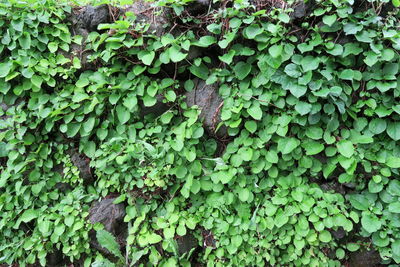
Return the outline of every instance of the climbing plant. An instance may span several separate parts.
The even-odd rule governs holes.
[[[268,0],[202,1],[179,0],[143,1],[95,1],[92,6],[79,6],[80,2],[36,1],[0,1],[0,263],[43,266],[75,264],[86,266],[321,266],[339,266],[351,264],[353,256],[368,249],[377,255],[369,264],[400,265],[400,173],[400,106],[397,102],[400,94],[400,21],[399,0],[382,0],[278,1]],[[105,223],[94,219],[94,206],[105,199],[113,199],[112,205],[123,207],[122,219],[114,221],[111,212]]]

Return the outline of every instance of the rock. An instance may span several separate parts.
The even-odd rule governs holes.
[[[346,235],[346,233],[342,227],[340,227],[336,230],[332,230],[331,233],[334,238],[339,240],[340,239],[344,238]]]
[[[156,104],[150,107],[147,107],[143,105],[143,103],[140,104],[141,109],[140,112],[140,116],[143,117],[147,115],[152,114],[156,117],[160,116],[162,114],[169,109],[169,106],[165,103],[163,101],[164,97],[162,95],[158,95],[156,96],[157,100]]]
[[[93,182],[94,178],[91,171],[90,166],[90,159],[76,150],[71,150],[69,152],[73,165],[77,167],[80,173],[81,174],[79,174],[82,179],[84,179],[86,184]]]
[[[285,5],[285,1],[283,0],[250,0],[250,5],[251,3],[254,7],[255,5],[256,10],[270,9],[273,8],[283,8]]]
[[[50,267],[54,267],[63,266],[63,263],[65,263],[65,258],[64,260],[63,253],[59,250],[55,250],[54,252],[47,254],[46,259],[46,266]]]
[[[307,6],[305,2],[303,1],[299,2],[298,2],[292,7],[294,10],[290,15],[291,18],[294,19],[299,19],[305,17],[307,13]]]
[[[95,202],[90,209],[89,214],[89,221],[93,224],[99,222],[103,224],[106,230],[111,233],[115,234],[119,233],[120,227],[123,223],[123,219],[125,215],[125,208],[123,204],[113,204],[116,198],[107,198],[109,199],[104,199],[98,202]]]
[[[194,236],[190,234],[186,234],[185,236],[179,237],[176,239],[178,247],[178,251],[179,255],[184,255],[182,254],[188,253],[193,249],[198,247],[199,245],[198,241]]]
[[[164,25],[168,24],[169,20],[168,18],[169,14],[169,10],[165,8],[155,6],[154,3],[149,2],[142,0],[138,0],[131,5],[127,5],[123,12],[132,12],[136,17],[136,22],[141,23],[150,24],[148,31],[148,33],[153,33],[158,36],[164,35],[168,31],[164,27]]]
[[[364,250],[359,250],[361,251],[354,252],[350,254],[349,259],[349,266],[354,267],[370,267],[379,266],[381,261],[381,258],[379,254],[376,250],[368,250],[370,251]]]
[[[93,203],[89,211],[89,220],[91,224],[100,223],[104,225],[104,229],[114,235],[119,242],[125,242],[127,235],[127,225],[123,221],[125,214],[125,208],[123,204],[113,204],[115,198],[108,198],[97,202]],[[104,248],[98,243],[95,231],[90,231],[90,244],[95,248],[106,255],[110,255],[110,252]]]
[[[106,23],[110,21],[109,7],[107,5],[103,5],[95,6],[95,7],[89,5],[84,7],[77,12],[71,16],[72,26],[73,24],[74,35],[76,34],[85,35],[86,32],[96,31],[99,24]]]
[[[196,16],[202,14],[206,14],[211,6],[212,2],[211,0],[197,0],[190,2],[186,7],[185,5],[185,10],[192,16]]]
[[[215,132],[216,128],[221,121],[220,113],[223,103],[222,97],[218,94],[218,84],[207,85],[204,80],[195,80],[195,88],[191,91],[186,93],[186,102],[189,107],[196,105],[200,108],[201,112],[200,117],[203,121],[204,127],[210,134],[214,134],[218,136],[222,136],[226,135],[227,131],[226,126],[221,126],[218,130],[218,132]]]
[[[324,191],[329,191],[333,190],[336,193],[342,194],[342,195],[346,194],[345,187],[344,189],[343,185],[336,181],[332,181],[334,182],[326,182],[322,184],[320,184],[320,188]]]

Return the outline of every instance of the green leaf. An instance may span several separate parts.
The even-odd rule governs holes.
[[[230,51],[222,56],[219,56],[219,59],[223,62],[227,64],[231,64],[234,56],[236,53],[236,51],[234,50],[230,50]]]
[[[325,230],[323,230],[319,235],[319,240],[322,242],[327,243],[331,241],[332,239],[331,233],[329,231]]]
[[[160,242],[161,240],[162,242],[162,237],[160,235],[153,233],[152,233],[147,237],[148,239],[148,243],[151,244],[155,244]]]
[[[105,230],[97,230],[96,235],[97,240],[101,246],[105,248],[115,256],[119,258],[119,259],[123,259],[123,257],[120,250],[120,247],[115,238],[112,234]]]
[[[369,124],[369,130],[374,134],[379,134],[385,131],[387,126],[386,120],[378,118],[375,118],[371,120]]]
[[[120,105],[119,104],[116,108],[117,117],[121,124],[125,124],[130,118],[130,113],[124,106]]]
[[[39,215],[39,210],[29,209],[24,211],[20,218],[22,222],[26,223],[38,217]]]
[[[22,37],[21,35],[18,39],[20,45],[23,49],[28,50],[30,48],[31,44],[31,37],[29,33],[27,32],[23,32]]]
[[[48,48],[51,53],[53,53],[57,51],[58,49],[58,43],[54,42],[49,42],[48,44]]]
[[[302,58],[301,63],[301,67],[302,65],[303,72],[307,72],[311,70],[315,70],[318,68],[320,61],[318,57],[309,56],[305,56],[307,57]]]
[[[386,130],[388,135],[394,140],[396,141],[400,140],[400,122],[390,122],[388,125]]]
[[[257,122],[253,121],[246,121],[245,126],[246,129],[251,133],[255,133],[257,129]]]
[[[278,142],[278,151],[282,153],[283,154],[288,154],[290,153],[296,148],[300,145],[300,141],[295,138],[280,138]]]
[[[238,195],[239,199],[243,202],[245,202],[249,199],[250,195],[251,194],[249,189],[245,188],[240,188],[238,191]]]
[[[396,7],[400,7],[400,0],[392,0],[392,4]],[[399,253],[398,255],[400,258],[400,251],[399,249]],[[395,261],[398,263],[400,262]],[[400,247],[398,248],[400,249]]]
[[[180,52],[180,51],[177,46],[171,46],[168,50],[169,56],[172,62],[177,63],[175,62],[179,62],[186,58],[186,56],[189,54]]]
[[[11,26],[17,31],[22,32],[24,24],[24,21],[23,20],[19,18],[20,19],[15,20],[11,20]]]
[[[250,64],[246,62],[241,61],[237,63],[234,68],[235,75],[237,79],[242,80],[248,76],[251,71],[251,66]]]
[[[144,64],[150,66],[155,56],[155,52],[153,51],[141,51],[138,56],[139,56],[139,60],[140,58]]]
[[[392,242],[391,247],[394,261],[398,264],[400,263],[400,239],[396,239],[396,241]],[[400,2],[399,5],[397,6],[400,6]]]
[[[355,195],[350,195],[349,198],[350,202],[354,208],[364,211],[364,210],[368,210],[369,206],[370,206],[367,198],[363,195],[357,194],[353,194]]]
[[[37,75],[33,75],[31,79],[32,84],[37,87],[40,88],[41,88],[42,82],[43,82],[43,78],[42,77]]]
[[[283,46],[281,45],[276,45],[276,44],[272,46],[268,49],[270,55],[274,58],[276,58],[280,56],[281,56],[283,50]]]
[[[351,158],[355,152],[354,147],[352,142],[347,140],[340,140],[336,145],[339,152],[339,153],[348,158]]]
[[[263,32],[263,28],[262,28],[257,24],[251,24],[251,25],[245,28],[243,34],[249,39],[253,39],[257,36]]]
[[[4,63],[0,63],[0,78],[6,77],[10,72],[11,68],[12,70],[13,63],[10,61],[8,61]]]
[[[192,65],[189,68],[190,72],[194,75],[201,79],[206,80],[208,80],[207,79],[209,75],[209,70],[204,64],[200,64],[200,66]]]
[[[389,157],[386,161],[386,165],[391,168],[400,168],[400,158],[398,157]]]
[[[247,109],[247,111],[252,118],[256,120],[261,120],[262,116],[262,111],[259,103],[258,102],[254,102],[251,107]]]
[[[295,106],[295,110],[301,115],[305,115],[309,113],[311,111],[312,107],[312,105],[308,103],[301,101],[299,101]]]
[[[331,26],[335,23],[337,19],[337,15],[335,14],[331,15],[326,15],[323,17],[323,21],[326,25]]]
[[[396,213],[400,213],[400,202],[392,202],[394,203],[390,203],[388,207],[389,212]]]
[[[279,20],[285,23],[289,23],[290,19],[289,15],[285,13],[279,13],[278,18]]]
[[[315,141],[309,141],[302,144],[302,145],[306,150],[306,155],[314,155],[319,153],[324,150],[324,145]]]
[[[207,47],[217,42],[216,38],[212,36],[202,36],[197,42],[193,43],[193,45],[201,47]]]
[[[374,214],[368,213],[364,213],[362,216],[361,220],[361,224],[362,226],[367,232],[372,233],[378,231],[381,227],[381,222],[379,218]]]

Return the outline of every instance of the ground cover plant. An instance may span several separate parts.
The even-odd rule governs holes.
[[[0,1],[0,264],[7,266],[323,266],[398,266],[400,262],[400,103],[400,13],[398,0],[331,0],[327,1],[227,0],[94,1],[87,3],[46,0]]]

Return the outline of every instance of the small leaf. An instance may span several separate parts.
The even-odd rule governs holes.
[[[115,256],[121,259],[123,259],[123,257],[121,253],[119,244],[117,243],[115,238],[112,234],[105,230],[99,230],[96,232],[96,236],[97,240],[101,246],[105,248]]]
[[[189,54],[180,52],[180,51],[176,46],[172,46],[168,49],[169,57],[173,63],[174,62],[175,63],[178,62],[179,62],[186,58],[186,56]]]
[[[251,117],[252,117],[256,120],[260,120],[262,117],[262,111],[259,104],[256,102],[257,103],[253,103],[253,104],[249,109],[248,107],[247,111]]]
[[[38,217],[39,213],[39,210],[29,209],[24,211],[20,218],[22,222],[26,223]]]
[[[334,15],[326,15],[323,17],[323,21],[326,25],[331,26],[336,22],[337,18],[336,14],[332,14]]]
[[[141,51],[144,53],[140,54],[139,52],[139,57],[145,65],[151,65],[152,62],[155,56],[155,52],[153,51]]]
[[[368,213],[364,213],[361,219],[361,224],[362,226],[367,232],[372,233],[378,231],[381,227],[381,222],[379,218],[374,214]]]
[[[300,141],[295,138],[280,138],[278,142],[278,151],[282,153],[283,154],[288,154],[290,153],[296,148],[300,145]]]
[[[242,80],[248,76],[251,71],[251,65],[248,63],[241,61],[235,65],[234,70],[236,77],[240,80]]]
[[[354,147],[352,142],[347,140],[342,140],[338,142],[337,145],[336,145],[339,152],[339,153],[348,158],[352,157],[354,153],[355,152]]]
[[[125,124],[130,118],[130,113],[124,106],[120,105],[119,104],[116,108],[117,115],[118,119],[119,120],[121,124]]]
[[[9,61],[5,63],[0,63],[0,78],[6,77],[9,73],[13,65],[14,64],[10,61]]]

